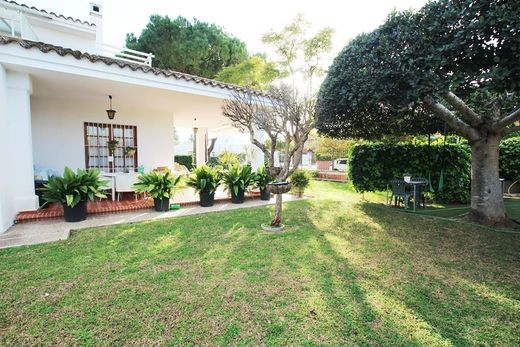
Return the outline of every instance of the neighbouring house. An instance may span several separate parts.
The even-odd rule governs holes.
[[[35,191],[35,168],[61,173],[66,165],[72,168],[98,168],[107,172],[134,171],[141,166],[147,171],[160,167],[173,167],[174,149],[174,127],[197,128],[196,155],[198,165],[205,163],[208,134],[214,129],[223,137],[221,129],[233,130],[228,121],[221,113],[221,103],[240,87],[173,71],[153,68],[153,54],[103,44],[103,8],[99,5],[90,3],[90,23],[9,1],[0,0],[0,159],[2,163],[0,173],[0,233],[9,229],[18,211],[35,210],[40,206]],[[255,147],[255,166],[263,162],[263,154]],[[117,149],[111,154],[106,143],[112,140],[118,141]],[[110,119],[108,110],[116,110],[115,116]],[[130,155],[126,150],[129,146],[132,150]]]

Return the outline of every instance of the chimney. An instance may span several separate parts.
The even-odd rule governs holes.
[[[90,3],[89,6],[90,19],[90,23],[95,24],[96,28],[96,44],[100,46],[103,42],[103,29],[102,16],[103,10],[101,5],[94,3]]]

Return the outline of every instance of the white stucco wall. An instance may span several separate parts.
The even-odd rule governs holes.
[[[14,72],[0,68],[0,160],[1,164],[0,177],[0,233],[6,230],[12,223],[17,212],[27,210],[35,210],[38,206],[38,200],[34,190],[33,172],[32,167],[33,163],[31,130],[30,97],[32,89],[30,77],[27,73]]]
[[[86,52],[96,52],[96,39],[95,30],[91,33],[81,33],[78,31],[66,31],[65,29],[61,30],[58,26],[52,28],[43,26],[33,23],[32,28],[40,41],[68,48],[79,50]]]
[[[84,137],[83,122],[92,122],[107,123],[137,126],[138,158],[138,165],[143,165],[147,172],[158,166],[173,166],[174,151],[173,140],[173,113],[165,113],[151,112],[143,107],[125,107],[120,105],[116,108],[117,112],[114,120],[110,121],[107,116],[105,110],[107,105],[78,100],[39,98],[32,98],[32,119],[34,164],[48,167],[61,172],[66,165],[72,168],[85,168]]]
[[[7,161],[8,151],[4,149],[8,148],[8,137],[6,123],[7,123],[6,106],[6,69],[0,64],[0,150],[0,163],[6,163]],[[10,193],[8,190],[8,172],[5,168],[0,171],[0,233],[6,230],[11,225],[13,212],[10,211],[9,203]]]

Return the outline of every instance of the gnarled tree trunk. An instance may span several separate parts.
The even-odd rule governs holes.
[[[471,203],[471,207],[469,219],[478,223],[488,225],[506,225],[508,222],[505,211],[502,188],[499,178],[499,146],[501,138],[500,134],[488,134],[482,136],[471,144],[472,158]]]
[[[275,210],[273,218],[271,222],[271,226],[276,227],[280,226],[281,222],[282,204],[282,194],[275,194],[276,199],[275,202]]]

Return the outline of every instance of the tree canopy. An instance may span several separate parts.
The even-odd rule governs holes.
[[[149,22],[137,38],[133,33],[127,34],[126,43],[128,48],[154,53],[155,57],[153,65],[160,68],[170,69],[207,78],[214,78],[223,68],[240,63],[248,58],[248,54],[245,43],[226,33],[221,27],[195,19],[191,21],[181,16],[171,20],[168,16],[152,15]]]
[[[511,124],[519,118],[504,118],[504,112],[511,112],[518,103],[520,82],[520,2],[501,0],[442,0],[429,3],[417,13],[410,12],[392,13],[384,24],[375,31],[358,36],[339,54],[332,65],[319,93],[317,126],[319,131],[333,136],[348,137],[379,138],[382,134],[405,134],[424,133],[439,125],[431,117],[445,121],[457,132],[467,138],[473,132],[471,128],[505,119],[497,125],[495,129]],[[438,111],[447,105],[450,114]]]
[[[317,157],[322,158],[326,160],[332,160],[343,157],[347,157],[349,153],[350,148],[358,142],[354,140],[344,139],[339,139],[333,138],[326,136],[316,136],[316,143],[315,152]]]
[[[216,75],[215,79],[223,82],[235,84],[258,90],[266,90],[279,75],[279,72],[272,62],[268,62],[264,56],[259,55],[255,55],[235,65],[225,67]]]
[[[440,0],[428,3],[418,12],[393,13],[382,26],[372,32],[358,36],[336,58],[320,90],[317,108],[317,128],[322,133],[337,137],[379,138],[385,135],[421,134],[433,131],[440,124],[445,123],[459,135],[467,139],[472,151],[471,208],[468,218],[483,224],[508,226],[498,171],[499,143],[503,137],[520,129],[520,63],[520,2],[505,0]]]
[[[275,50],[278,59],[277,64],[281,77],[291,77],[293,86],[295,83],[296,75],[301,74],[304,81],[307,85],[307,94],[310,95],[314,94],[313,86],[314,78],[322,76],[325,71],[322,65],[322,57],[332,49],[332,37],[334,30],[328,26],[321,29],[313,35],[309,35],[308,31],[310,27],[310,23],[306,20],[302,14],[298,14],[290,23],[278,31],[273,30],[263,35],[262,39],[263,43],[272,46]]]

